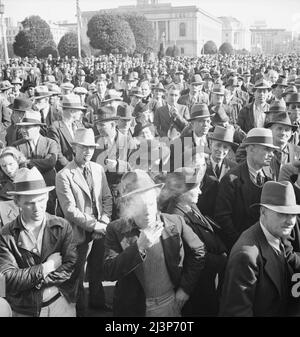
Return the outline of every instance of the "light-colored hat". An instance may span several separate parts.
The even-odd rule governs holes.
[[[121,195],[119,196],[122,198],[130,197],[131,196],[138,193],[145,192],[154,188],[161,188],[165,185],[163,184],[155,184],[155,183],[145,171],[138,169],[131,171],[124,174],[121,180],[119,190]]]
[[[18,126],[25,126],[42,125],[47,125],[43,123],[41,123],[41,115],[39,111],[29,110],[27,110],[24,115],[21,122],[15,124]]]
[[[9,81],[7,80],[6,80],[0,83],[0,89],[1,91],[5,91],[10,89],[13,88],[13,87]]]
[[[83,128],[78,128],[75,132],[73,143],[72,141],[71,144],[77,144],[85,146],[95,147],[97,148],[101,146],[95,142],[95,136],[93,131],[90,127],[89,129]]]
[[[64,84],[63,82],[60,86],[61,89],[68,90],[72,90],[74,89],[74,85],[72,83],[66,82]]]
[[[86,94],[89,92],[83,87],[77,87],[73,89],[74,94],[80,95],[78,94]]]
[[[82,104],[79,96],[73,93],[67,95],[63,95],[61,105],[63,109],[71,109],[86,110],[86,109]]]
[[[288,214],[300,214],[300,205],[297,205],[296,200],[295,193],[292,185],[290,182],[286,181],[277,182],[273,181],[269,181],[264,184],[262,191],[260,202],[259,204],[253,204],[263,206],[271,210],[279,213]]]
[[[271,90],[271,88],[269,84],[266,80],[262,79],[258,79],[260,80],[256,81],[255,85],[253,89],[253,91],[257,89],[266,89]]]
[[[35,100],[41,99],[43,98],[50,97],[52,95],[49,91],[47,86],[37,86],[35,89]]]
[[[7,194],[12,195],[29,195],[42,194],[53,190],[56,186],[47,186],[44,179],[42,175],[36,167],[31,168],[33,169],[23,168],[19,169],[16,174],[14,181],[14,191],[8,191]]]
[[[280,149],[276,146],[274,146],[273,141],[273,135],[271,130],[270,129],[262,128],[252,128],[248,133],[245,140],[244,140],[242,144],[243,146],[252,145],[260,145],[275,149]]]

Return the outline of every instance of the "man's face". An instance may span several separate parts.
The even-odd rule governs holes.
[[[21,85],[19,84],[13,84],[13,91],[15,92],[19,92],[21,88]]]
[[[180,95],[179,92],[179,90],[174,89],[170,89],[168,93],[168,102],[171,106],[176,104]]]
[[[199,93],[202,89],[202,84],[198,84],[194,83],[196,84],[191,84],[190,87],[190,91],[191,95],[195,95]]]
[[[100,93],[98,94],[104,95],[106,91],[107,85],[105,81],[101,81],[97,83],[97,91]]]
[[[271,73],[269,76],[269,81],[273,84],[277,82],[275,81],[277,81],[279,76],[278,73]]]
[[[141,85],[141,87],[142,95],[145,96],[145,97],[149,95],[151,91],[150,92],[150,87],[148,82],[143,82]]]
[[[212,101],[213,105],[220,105],[222,104],[224,100],[224,96],[223,95],[213,94],[212,97]]]
[[[276,98],[281,99],[284,92],[286,88],[286,87],[281,85],[277,85],[274,89],[273,92]]]
[[[98,132],[99,132],[100,136],[105,137],[111,137],[115,131],[115,123],[111,121],[106,121],[108,122],[101,122],[96,124]]]
[[[263,207],[261,211],[262,221],[264,225],[270,233],[274,236],[279,239],[288,237],[291,233],[292,230],[296,223],[296,215],[285,214],[276,212],[267,208]]]
[[[213,86],[213,84],[212,80],[205,80],[204,83],[204,88],[208,90],[212,90]]]
[[[220,164],[227,155],[230,149],[230,145],[226,143],[219,141],[212,140],[211,143],[211,149],[212,153],[211,154],[214,161],[218,163],[220,162]]]
[[[19,196],[16,200],[17,205],[21,209],[21,213],[25,223],[35,222],[39,222],[43,220],[44,219],[47,205],[48,197],[48,193],[42,193],[44,194],[29,195],[25,195]]]
[[[295,122],[299,122],[300,120],[300,102],[296,103],[292,103],[288,104],[287,108],[288,110],[289,115],[292,123]]]
[[[271,127],[272,132],[273,136],[274,145],[278,146],[283,147],[287,144],[292,135],[292,128],[289,126],[284,125],[280,124],[273,124]]]
[[[75,151],[75,159],[78,164],[83,166],[87,163],[90,162],[94,153],[95,147],[91,146],[86,146],[78,144],[77,143],[74,147]]]
[[[28,87],[28,93],[29,97],[33,97],[34,95],[34,88],[30,87],[29,89]]]
[[[128,210],[131,216],[135,221],[139,228],[144,229],[151,226],[156,223],[157,207],[157,192],[154,188],[150,190],[142,193],[137,194],[131,199]]]
[[[274,150],[271,148],[261,145],[252,145],[251,148],[250,155],[254,163],[261,168],[265,166],[269,166],[272,159],[274,155]],[[247,154],[248,156],[248,152],[247,150]]]
[[[207,135],[211,126],[211,121],[210,117],[206,117],[204,118],[199,118],[192,121],[192,128],[196,135],[196,136],[201,137]]]
[[[21,133],[23,138],[29,140],[36,139],[39,135],[40,130],[40,126],[36,125],[29,125],[27,126],[22,126],[21,129]]]
[[[124,130],[127,133],[131,125],[132,121],[132,120],[119,119],[118,122],[118,127],[120,130]]]
[[[268,97],[268,93],[269,93],[268,89],[256,89],[254,93],[255,101],[255,102],[259,104],[263,104],[267,102],[266,101]]]

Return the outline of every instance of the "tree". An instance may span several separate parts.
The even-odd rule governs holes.
[[[165,55],[168,56],[173,57],[173,47],[169,46],[166,50]]]
[[[73,32],[67,32],[60,40],[58,46],[58,50],[60,57],[65,57],[66,55],[69,57],[73,56],[78,57],[78,45],[77,34]],[[81,56],[84,57],[86,56],[86,53],[81,48]]]
[[[210,40],[206,42],[203,47],[204,53],[205,54],[216,54],[218,51],[217,47],[214,41]]]
[[[125,54],[131,54],[135,51],[136,47],[135,38],[133,33],[127,21],[126,21],[120,16],[107,13],[102,14],[96,14],[89,20],[88,25],[87,36],[89,37],[91,46],[96,49],[101,49],[102,53],[108,54],[112,52],[120,53]]]
[[[55,58],[59,57],[58,56],[58,51],[55,45],[49,45],[39,50],[38,55],[37,53],[38,58],[47,58],[49,54],[53,54],[51,55]]]
[[[234,52],[233,48],[231,44],[227,42],[225,42],[220,46],[219,51],[222,55],[229,54],[233,54]]]
[[[55,45],[51,31],[49,25],[42,19],[38,16],[31,16],[26,18],[22,23],[23,29],[16,35],[14,45],[13,43],[14,52],[17,56],[26,57],[26,56],[31,57],[37,56],[40,50],[46,47]]]
[[[142,54],[149,50],[149,48],[151,52],[154,48],[155,40],[155,34],[152,25],[144,16],[138,15],[134,13],[129,13],[131,14],[126,14],[123,16],[124,18],[128,23],[132,31],[135,38],[136,47],[135,52],[138,53]]]

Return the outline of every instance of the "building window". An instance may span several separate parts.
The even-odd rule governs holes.
[[[225,36],[228,37],[228,33],[226,33]]]
[[[181,53],[183,56],[184,52],[184,48],[181,48]]]
[[[186,24],[184,23],[180,23],[179,30],[179,36],[181,37],[185,37],[186,35]]]

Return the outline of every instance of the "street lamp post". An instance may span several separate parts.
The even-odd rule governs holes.
[[[4,56],[5,64],[8,64],[9,62],[7,45],[6,30],[6,28],[4,20],[4,8],[5,10],[4,4],[0,1],[0,18],[1,34],[1,38],[4,51]]]

